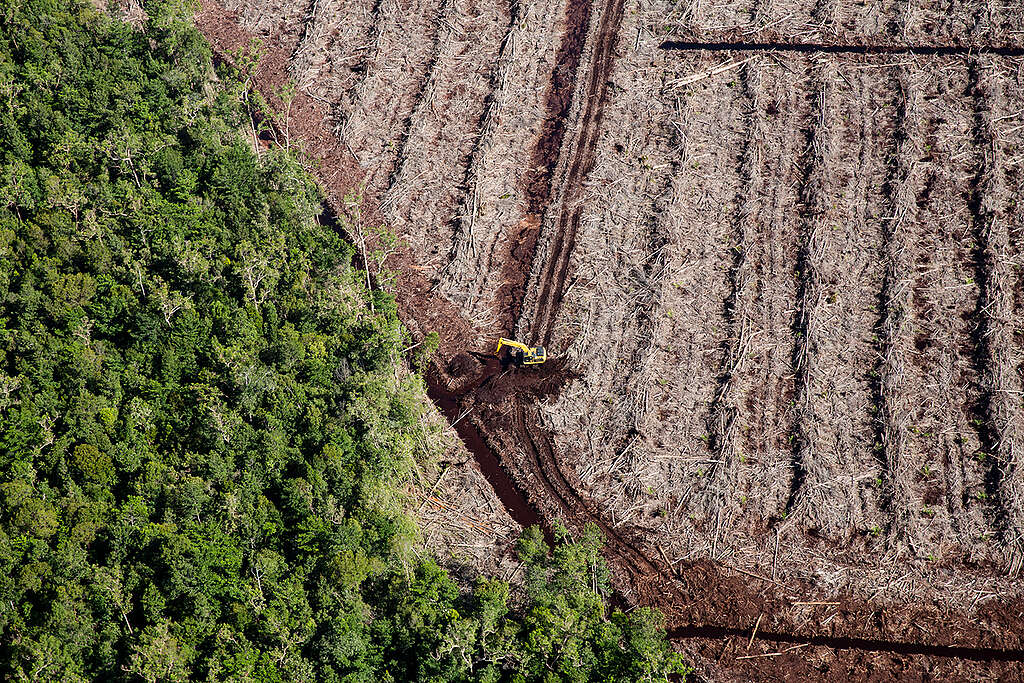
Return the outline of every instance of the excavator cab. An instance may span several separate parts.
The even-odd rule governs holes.
[[[546,353],[545,348],[541,346],[535,347],[530,347],[524,344],[505,338],[499,338],[496,354],[501,358],[502,347],[510,347],[514,360],[517,365],[537,365],[546,362]]]

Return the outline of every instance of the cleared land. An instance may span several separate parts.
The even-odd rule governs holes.
[[[999,2],[838,3],[650,1],[470,2],[466,0],[284,3],[236,0],[205,7],[198,24],[223,51],[257,34],[267,45],[256,79],[270,100],[290,78],[299,88],[285,127],[315,161],[337,211],[345,191],[364,182],[367,225],[382,221],[401,238],[389,264],[402,270],[396,287],[405,321],[418,334],[439,330],[443,345],[430,379],[435,399],[475,454],[497,497],[473,468],[454,470],[424,498],[438,530],[457,516],[470,521],[445,536],[483,561],[493,544],[506,545],[515,521],[554,520],[600,526],[624,597],[663,608],[679,645],[713,679],[1020,676],[1024,507],[1024,157],[1024,9]],[[548,346],[558,357],[539,370],[511,371],[486,357],[501,334]],[[438,491],[469,507],[449,517]]]

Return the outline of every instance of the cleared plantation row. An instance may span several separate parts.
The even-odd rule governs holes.
[[[1010,199],[998,219],[1005,226],[1006,238],[1005,250],[996,253],[1009,292],[1004,291],[1010,311],[998,320],[1003,327],[1001,341],[1004,348],[1010,348],[1012,354],[1002,376],[1005,384],[999,398],[1006,412],[1003,416],[1003,456],[1006,470],[1011,472],[1013,481],[1024,482],[1024,356],[1024,147],[1020,142],[1024,133],[1024,118],[1015,106],[1024,101],[1024,80],[1021,76],[1024,60],[1017,60],[998,70],[1003,93],[1002,114],[991,118],[990,125],[993,149],[1004,169],[1004,191]],[[1013,514],[1018,532],[1006,539],[1019,549],[1024,545],[1020,531],[1024,526],[1019,520],[1022,513],[1020,493],[1016,491],[1011,498],[1018,507]]]
[[[340,5],[324,0],[304,8],[295,3],[267,8],[260,2],[229,2],[245,27],[279,43],[283,40],[293,56],[288,67],[299,88],[331,109],[337,133],[367,173],[366,194],[379,196],[390,229],[404,237],[423,256],[419,264],[453,300],[462,304],[469,319],[493,324],[495,315],[493,270],[505,257],[505,242],[523,216],[525,204],[515,187],[530,170],[530,142],[543,116],[542,99],[563,10],[554,3],[484,3],[454,0],[378,0]]]
[[[288,68],[291,77],[301,91],[328,108],[334,121],[324,120],[324,125],[335,129],[366,174],[367,191],[380,192],[394,172],[401,142],[408,136],[411,115],[423,93],[423,84],[438,50],[439,22],[451,8],[451,0],[364,0],[350,3],[318,0],[312,4],[290,0],[283,3],[267,3],[260,0],[226,0],[224,8],[237,14],[241,27],[290,52]]]
[[[801,165],[806,174],[798,191],[800,236],[794,271],[797,278],[794,366],[795,421],[793,439],[794,471],[790,498],[781,516],[793,515],[792,521],[834,540],[851,536],[857,530],[874,526],[873,510],[877,507],[877,491],[866,484],[877,476],[877,463],[872,455],[871,390],[865,371],[872,366],[871,337],[881,276],[877,258],[878,234],[869,216],[877,212],[879,171],[885,155],[875,128],[886,125],[885,117],[878,117],[871,85],[856,73],[844,80],[838,75],[839,65],[829,60],[811,66],[809,88],[815,99],[810,118],[800,129],[810,131]]]
[[[400,164],[399,156],[412,131],[412,117],[425,93],[429,75],[436,64],[443,34],[439,22],[452,12],[452,0],[381,0],[375,7],[375,18],[367,43],[369,47],[362,76],[343,102],[349,101],[350,112],[336,121],[336,131],[366,172],[366,193],[379,193],[385,188]]]
[[[884,272],[880,297],[881,315],[876,328],[878,356],[874,386],[877,412],[876,449],[883,453],[883,504],[891,520],[888,531],[893,541],[903,547],[916,545],[919,531],[915,511],[915,473],[922,465],[910,450],[909,416],[914,407],[906,388],[913,350],[912,335],[910,275],[913,271],[919,246],[918,239],[906,229],[917,222],[917,188],[921,180],[918,161],[923,154],[920,132],[920,104],[908,66],[894,68],[894,85],[900,94],[897,105],[893,147],[888,164],[885,186],[885,197],[880,218],[883,244],[881,254]]]
[[[797,202],[802,170],[797,161],[808,145],[800,132],[809,115],[809,99],[794,86],[797,73],[781,79],[769,62],[757,58],[744,65],[741,73],[748,97],[746,146],[739,171],[749,180],[738,198],[732,275],[731,332],[729,351],[719,358],[721,388],[712,401],[719,401],[729,412],[728,432],[725,424],[711,424],[713,439],[723,446],[731,442],[733,466],[728,474],[723,470],[713,486],[732,490],[727,500],[736,527],[745,528],[777,517],[791,497],[792,440],[794,417],[791,329],[793,325],[798,288],[791,261],[798,248],[799,232]],[[792,131],[780,136],[776,131]]]
[[[307,19],[308,3],[292,1],[270,5],[254,0],[225,0],[223,7],[230,12],[237,12],[239,24],[255,35],[264,36],[272,36],[275,42],[289,50],[293,49],[300,37]]]
[[[971,338],[975,324],[972,320],[978,298],[971,250],[970,213],[965,189],[977,160],[970,150],[972,122],[971,102],[961,97],[945,102],[942,93],[965,93],[969,79],[964,63],[936,65],[929,76],[919,70],[921,118],[922,177],[914,192],[919,209],[916,223],[907,225],[913,240],[919,244],[913,283],[914,362],[909,368],[911,384],[934,386],[934,397],[916,403],[910,418],[910,446],[923,454],[920,475],[925,498],[921,509],[949,527],[941,532],[933,526],[932,537],[942,542],[954,531],[952,539],[975,552],[986,553],[981,535],[986,527],[984,476],[975,456],[980,447],[972,406],[977,401],[977,378]]]
[[[450,299],[461,306],[467,318],[484,327],[496,325],[501,312],[505,281],[495,282],[494,272],[510,259],[508,243],[518,241],[526,227],[527,202],[518,189],[534,170],[531,145],[544,117],[545,87],[551,75],[565,9],[556,3],[382,0],[335,7],[327,2],[315,2],[302,16],[289,68],[301,90],[331,108],[339,136],[367,173],[366,194],[381,196],[381,208],[391,230],[404,237],[421,256],[419,265]],[[262,17],[254,8],[258,2],[235,6],[246,25],[276,40],[281,24],[300,15],[295,7],[279,8]],[[517,256],[529,268],[529,253]]]
[[[977,356],[981,371],[981,400],[978,408],[985,423],[981,430],[982,445],[993,460],[990,466],[999,515],[995,521],[1002,540],[1017,552],[1024,552],[1024,447],[1021,420],[1024,416],[1021,374],[1024,349],[1015,345],[1014,332],[1021,311],[1014,311],[1013,294],[1020,272],[1014,272],[1008,218],[1008,202],[1016,203],[1017,195],[1009,195],[1006,180],[1006,158],[999,142],[998,122],[1019,116],[1020,109],[1008,109],[999,64],[977,59],[971,65],[975,103],[975,139],[981,158],[971,200],[976,244],[975,256],[980,296],[978,303]]]
[[[289,68],[295,79],[298,89],[318,98],[329,105],[336,115],[347,116],[352,110],[351,95],[367,69],[367,58],[372,55],[375,28],[380,26],[380,15],[383,3],[358,2],[348,3],[341,0],[319,0],[311,5],[305,18],[301,36],[291,55]]]
[[[564,22],[564,9],[557,4],[532,0],[512,3],[510,27],[501,42],[501,51],[492,79],[493,90],[490,94],[466,176],[464,196],[458,213],[450,253],[439,279],[441,290],[481,327],[510,327],[509,313],[500,309],[511,284],[502,276],[508,264],[529,256],[527,252],[513,253],[524,248],[525,234],[538,227],[528,216],[530,200],[519,191],[534,171],[534,150],[530,143],[539,137],[547,96],[544,85],[550,76],[559,30]]]
[[[723,343],[717,390],[710,405],[708,423],[708,444],[715,462],[710,467],[707,484],[700,492],[704,498],[703,507],[719,517],[724,509],[734,515],[740,505],[736,492],[749,490],[749,482],[740,482],[739,470],[746,460],[745,449],[736,419],[741,407],[742,380],[749,372],[749,329],[754,310],[758,250],[765,240],[758,239],[761,226],[759,198],[763,196],[767,179],[764,174],[765,147],[768,135],[765,112],[766,95],[762,81],[763,66],[755,61],[744,65],[738,75],[742,84],[748,125],[739,160],[739,174],[742,184],[735,199],[736,207],[732,229],[733,246],[729,271],[730,290],[723,307],[727,325],[727,336]]]
[[[714,388],[715,376],[706,354],[715,352],[725,333],[720,312],[705,317],[696,309],[727,296],[727,282],[719,266],[728,255],[728,227],[700,218],[709,208],[729,206],[737,194],[738,180],[718,171],[732,167],[730,146],[713,144],[724,137],[738,142],[743,134],[733,126],[743,99],[738,95],[712,103],[699,94],[674,96],[672,84],[662,82],[662,74],[639,68],[648,54],[649,34],[640,33],[641,49],[621,55],[605,117],[604,136],[598,144],[596,166],[589,179],[574,262],[578,264],[565,294],[563,317],[579,324],[567,330],[562,318],[555,345],[568,345],[572,365],[582,368],[581,376],[548,411],[550,422],[566,437],[561,450],[589,452],[594,456],[573,464],[601,507],[608,510],[614,523],[645,524],[650,514],[661,508],[679,508],[681,496],[671,497],[661,484],[666,479],[658,464],[669,466],[678,475],[696,477],[675,462],[652,463],[645,438],[663,438],[669,443],[695,442],[704,431],[697,387]],[[637,30],[637,18],[627,12],[622,32],[628,36]],[[573,428],[563,430],[558,418],[571,415]],[[571,409],[583,402],[595,406],[592,413]],[[671,366],[687,373],[663,372],[666,353]],[[681,386],[695,387],[690,393],[678,393]]]
[[[408,134],[401,147],[396,172],[383,197],[384,215],[391,229],[402,235],[407,235],[423,266],[434,274],[442,270],[448,257],[456,214],[464,196],[466,172],[485,110],[485,101],[492,89],[491,74],[509,19],[501,2],[480,3],[452,0],[450,11],[442,18],[439,50],[411,119]]]

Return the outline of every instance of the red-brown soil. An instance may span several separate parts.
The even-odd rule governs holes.
[[[674,640],[708,680],[971,680],[1023,678],[1024,598],[1018,579],[1024,553],[1024,358],[1023,153],[1024,59],[1019,58],[1024,11],[1003,3],[917,2],[837,3],[568,0],[562,3],[449,0],[292,4],[234,0],[226,7],[207,2],[196,21],[223,59],[257,35],[265,41],[253,81],[276,109],[285,110],[277,93],[291,79],[299,94],[278,124],[313,164],[335,213],[347,213],[361,230],[384,222],[401,240],[387,266],[396,269],[399,312],[417,337],[438,330],[443,343],[428,373],[431,395],[475,457],[479,470],[455,464],[423,497],[434,526],[453,525],[480,564],[507,547],[515,522],[599,527],[622,599],[663,609]],[[538,369],[509,368],[490,355],[500,335],[546,345],[554,358]],[[362,186],[361,216],[343,197]]]

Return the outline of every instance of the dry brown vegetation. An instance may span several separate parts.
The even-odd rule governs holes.
[[[229,0],[238,24],[277,50],[267,83],[293,79],[309,103],[305,126],[332,131],[339,152],[319,170],[330,192],[340,193],[354,177],[364,181],[371,214],[401,237],[399,304],[416,335],[437,329],[446,337],[431,379],[502,460],[499,487],[515,488],[543,518],[602,527],[624,596],[664,608],[682,645],[711,676],[862,676],[1019,674],[1024,512],[1024,57],[973,50],[947,54],[815,52],[812,45],[1012,47],[1021,43],[1024,9],[1012,3],[935,1],[858,3],[765,0],[595,1],[393,0],[301,3]],[[451,495],[477,500],[476,537],[457,538],[483,562],[493,533],[508,541],[512,525],[474,474],[450,475]],[[507,371],[463,352],[487,354],[499,334],[547,345],[557,359],[538,372]],[[737,49],[660,50],[668,39],[731,44]],[[428,496],[422,509],[436,514],[427,534],[450,523],[445,505]],[[743,48],[753,43],[810,46],[799,52]]]

